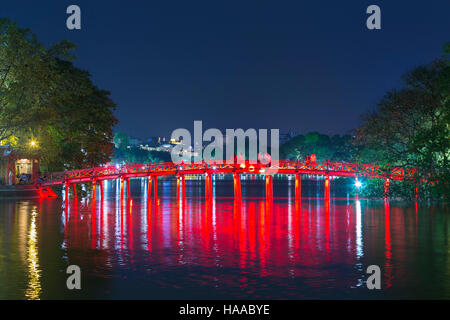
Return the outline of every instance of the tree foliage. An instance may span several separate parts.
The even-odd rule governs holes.
[[[349,135],[339,136],[341,135],[335,135],[331,137],[327,135],[316,132],[311,132],[304,135],[299,135],[293,138],[281,146],[280,151],[280,157],[283,159],[289,159],[293,160],[300,159],[304,160],[307,155],[315,154],[317,158],[317,161],[351,161],[356,156],[356,149],[352,142],[352,137]]]
[[[121,132],[117,132],[114,136],[114,140],[115,148],[123,151],[124,150],[126,149],[129,144],[130,138],[126,133]]]
[[[362,126],[357,129],[357,142],[364,147],[359,156],[363,159],[375,157],[380,161],[393,165],[412,166],[419,170],[419,174],[415,183],[427,181],[422,187],[426,189],[433,185],[440,189],[439,194],[448,197],[449,193],[448,183],[450,152],[450,105],[449,64],[448,55],[443,58],[426,65],[420,66],[405,74],[403,78],[404,87],[400,89],[395,89],[388,92],[378,105],[376,110],[364,116]],[[446,46],[447,54],[450,46]]]
[[[114,141],[115,147],[114,152],[114,156],[117,160],[121,160],[128,163],[137,163],[160,162],[171,162],[171,157],[169,152],[142,149],[139,147],[129,145],[130,137],[125,133],[121,132],[117,132],[114,136]]]
[[[112,138],[113,134],[112,128],[117,122],[112,113],[116,107],[109,96],[109,92],[99,89],[92,83],[89,73],[75,67],[72,62],[73,58],[71,52],[75,47],[72,43],[61,41],[47,49],[28,29],[19,28],[17,24],[7,19],[0,19],[0,144],[11,144],[16,149],[27,155],[39,156],[42,164],[46,165],[49,170],[61,170],[65,168],[80,168],[98,165],[108,161],[113,152]],[[31,149],[29,142],[36,139],[37,144]]]

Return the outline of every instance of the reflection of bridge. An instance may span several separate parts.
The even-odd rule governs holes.
[[[148,197],[151,197],[152,184],[154,186],[153,197],[157,199],[157,178],[160,176],[173,175],[177,176],[177,196],[184,196],[184,175],[205,175],[205,196],[210,199],[213,195],[212,175],[218,173],[229,173],[234,175],[234,194],[236,198],[241,198],[241,191],[240,174],[263,174],[266,178],[266,197],[272,197],[272,178],[274,173],[281,174],[292,174],[296,175],[295,188],[295,197],[300,199],[301,185],[301,175],[318,175],[325,176],[325,197],[329,197],[330,187],[329,176],[335,176],[376,178],[385,180],[385,193],[388,194],[390,180],[413,180],[416,175],[416,169],[404,167],[391,167],[375,165],[351,163],[296,161],[279,161],[268,165],[247,163],[234,164],[207,162],[183,164],[165,163],[130,164],[119,166],[110,166],[48,174],[45,182],[41,183],[39,187],[49,187],[59,185],[66,185],[66,200],[71,185],[76,198],[76,190],[74,186],[78,183],[93,183],[93,191],[95,195],[97,185],[99,185],[103,197],[103,187],[100,181],[120,179],[121,184],[121,195],[123,199],[124,189],[124,182],[126,182],[128,198],[130,194],[130,186],[129,179],[136,178],[148,177]]]

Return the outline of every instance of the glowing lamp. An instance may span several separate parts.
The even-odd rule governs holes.
[[[363,184],[359,181],[355,181],[355,184],[356,188],[360,188],[362,185]]]

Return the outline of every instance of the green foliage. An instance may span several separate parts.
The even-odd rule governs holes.
[[[75,46],[67,41],[62,41],[47,49],[28,29],[22,29],[8,19],[0,19],[0,143],[9,141],[11,137],[17,137],[18,143],[13,147],[26,155],[40,156],[42,164],[52,170],[61,170],[67,168],[80,168],[94,166],[107,162],[113,153],[112,136],[112,128],[117,122],[113,115],[113,111],[116,107],[109,97],[109,92],[99,89],[91,82],[89,73],[75,67],[71,61],[73,57],[70,52]],[[38,141],[37,147],[30,148],[29,143],[32,139]]]
[[[404,88],[388,92],[378,105],[375,111],[364,116],[364,123],[357,131],[357,142],[360,147],[359,160],[365,162],[371,162],[375,159],[394,166],[410,166],[418,168],[419,174],[416,181],[403,182],[402,186],[391,188],[393,192],[403,197],[412,196],[417,183],[427,181],[420,186],[421,190],[435,190],[422,194],[439,198],[450,199],[450,194],[448,184],[450,152],[450,67],[448,56],[450,46],[448,44],[444,50],[444,58],[424,66],[420,66],[409,72],[403,78]],[[439,182],[434,184],[429,182]]]
[[[137,163],[160,162],[171,162],[171,157],[169,152],[157,151],[150,151],[142,149],[138,147],[125,147],[123,148],[115,148],[115,157],[124,161],[128,163]]]
[[[130,138],[126,133],[118,132],[114,135],[114,140],[115,148],[120,150],[122,151],[126,149],[129,144]]]
[[[280,151],[280,157],[283,159],[305,159],[307,155],[315,154],[317,158],[317,161],[324,161],[328,160],[333,161],[351,161],[356,156],[356,148],[352,143],[352,138],[348,135],[341,136],[335,135],[330,138],[329,136],[315,132],[312,132],[305,135],[300,135],[293,138],[281,146]]]

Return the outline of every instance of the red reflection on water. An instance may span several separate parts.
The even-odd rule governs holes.
[[[249,200],[213,199],[208,200],[183,198],[148,200],[144,197],[122,202],[115,199],[104,199],[93,201],[71,201],[64,211],[64,234],[67,248],[103,250],[111,263],[135,269],[138,264],[170,267],[189,265],[216,268],[238,268],[245,271],[239,279],[230,277],[229,281],[236,281],[245,288],[250,286],[249,278],[244,276],[246,271],[264,277],[270,276],[285,277],[303,277],[305,282],[313,284],[317,281],[334,281],[334,286],[353,286],[358,279],[348,273],[340,278],[330,269],[329,265],[357,266],[377,241],[379,227],[385,230],[380,240],[384,242],[384,255],[386,287],[392,286],[392,259],[391,220],[388,201],[385,205],[384,220],[375,219],[374,213],[364,213],[359,200],[348,203],[331,200],[324,202],[320,199],[303,199],[303,202],[253,199]],[[366,231],[365,223],[376,226]]]
[[[330,199],[328,198],[326,199],[325,200],[325,231],[326,245],[326,249],[329,250],[330,234],[330,225],[329,227],[330,221],[330,202],[329,204]]]
[[[384,203],[385,207],[385,261],[385,267],[386,287],[388,288],[392,286],[391,279],[392,281],[392,265],[391,261],[392,257],[391,238],[390,227],[390,217],[389,200],[385,199]]]

